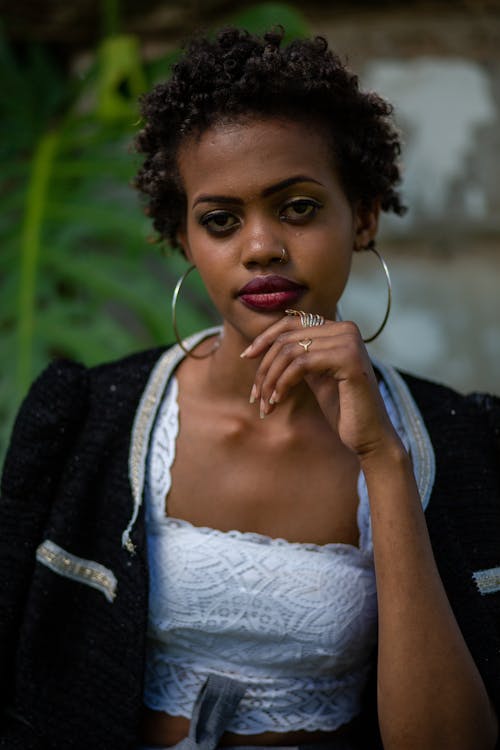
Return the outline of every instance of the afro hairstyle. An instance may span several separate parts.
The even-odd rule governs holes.
[[[185,221],[186,199],[177,165],[178,148],[186,138],[200,136],[209,128],[220,123],[255,117],[281,117],[320,126],[330,140],[336,167],[348,200],[370,206],[377,200],[382,210],[402,214],[406,211],[396,186],[400,183],[400,137],[391,120],[392,106],[376,93],[360,91],[358,79],[329,48],[325,38],[297,39],[287,45],[283,44],[284,30],[279,27],[259,37],[237,28],[224,28],[213,39],[206,36],[195,37],[188,43],[169,80],[159,84],[141,98],[141,112],[144,124],[135,141],[136,150],[145,157],[134,181],[135,187],[147,197],[146,213],[152,218],[155,230],[174,247],[178,247],[177,233]]]

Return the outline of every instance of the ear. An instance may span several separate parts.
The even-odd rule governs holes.
[[[181,248],[182,252],[186,258],[190,263],[193,263],[192,255],[187,237],[187,233],[185,228],[181,228],[177,233],[177,240]]]
[[[377,199],[369,206],[358,204],[355,210],[355,231],[354,248],[357,252],[368,246],[370,242],[374,240],[377,234],[380,211],[380,201]]]

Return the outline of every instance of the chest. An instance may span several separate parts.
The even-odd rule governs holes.
[[[356,517],[358,504],[357,479],[359,471],[357,460],[326,434],[318,434],[313,430],[266,430],[263,424],[257,434],[237,419],[221,416],[214,430],[214,414],[184,409],[175,443],[175,458],[170,468],[170,481],[165,492],[166,513],[170,516],[184,519],[197,526],[206,526],[226,531],[234,529],[255,532],[292,541],[322,544],[340,542],[358,545],[359,533]]]

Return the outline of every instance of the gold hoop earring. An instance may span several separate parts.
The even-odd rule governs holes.
[[[196,265],[191,265],[181,276],[177,282],[172,295],[171,307],[172,325],[175,337],[178,344],[185,354],[196,359],[203,359],[211,356],[218,347],[220,343],[220,336],[218,337],[214,346],[209,352],[203,355],[195,354],[184,346],[183,341],[178,331],[177,324],[177,313],[176,308],[179,294],[182,286],[187,277],[192,271],[196,269]]]
[[[381,324],[374,334],[367,338],[363,338],[363,342],[367,343],[371,342],[377,338],[383,330],[389,317],[392,301],[392,283],[387,265],[381,254],[377,251],[374,240],[372,240],[362,249],[364,250],[373,252],[377,257],[383,269],[385,275],[387,287],[387,304],[385,313]]]

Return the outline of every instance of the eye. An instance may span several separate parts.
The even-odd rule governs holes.
[[[308,198],[306,199],[296,199],[286,204],[280,211],[280,218],[293,223],[304,223],[313,218],[322,207],[320,203],[312,199]]]
[[[239,222],[238,218],[229,212],[222,210],[216,210],[208,213],[201,217],[200,224],[207,229],[208,232],[215,235],[224,235],[230,232]]]

